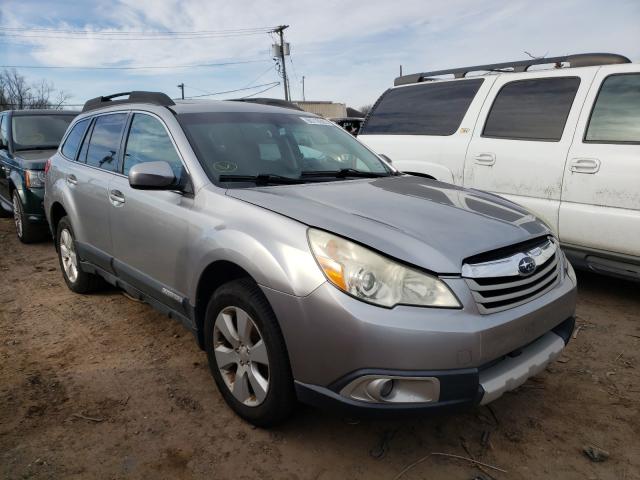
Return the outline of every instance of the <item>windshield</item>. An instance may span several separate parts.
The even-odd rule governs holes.
[[[14,115],[12,118],[12,137],[15,150],[46,149],[53,149],[57,148],[67,128],[76,115],[74,114],[62,114],[48,115],[44,114],[42,115]]]
[[[338,126],[329,121],[320,118],[293,114],[253,113],[202,113],[180,114],[178,117],[201,163],[212,181],[219,182],[232,177],[279,176],[296,179],[301,179],[314,173],[316,182],[327,172],[325,180],[336,179],[336,172],[341,172],[341,177],[368,175],[376,176],[392,174],[391,170],[376,156]]]

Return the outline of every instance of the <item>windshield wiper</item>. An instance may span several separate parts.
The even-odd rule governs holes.
[[[39,150],[54,150],[58,148],[59,147],[54,145],[48,146],[50,145],[43,145],[41,146],[28,146],[17,148],[15,148],[15,151],[20,151]]]
[[[387,172],[368,172],[359,170],[352,168],[344,168],[336,171],[321,171],[323,170],[305,171],[301,171],[301,177],[330,177],[341,178],[352,177],[371,178],[386,177],[391,175],[393,173]]]
[[[304,183],[304,180],[297,178],[288,177],[274,174],[266,174],[253,175],[241,175],[225,174],[218,177],[219,181],[224,182],[251,182],[257,185],[278,184],[295,184]]]

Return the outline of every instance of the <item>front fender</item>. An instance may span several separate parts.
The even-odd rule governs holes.
[[[233,263],[248,272],[259,285],[288,294],[296,296],[306,296],[326,281],[311,252],[306,235],[307,226],[294,220],[236,199],[225,197],[216,199],[221,211],[234,212],[228,218],[219,219],[220,223],[215,222],[200,230],[191,241],[192,248],[191,271],[188,294],[191,299],[196,298],[199,280],[207,267],[215,262],[224,261]]]

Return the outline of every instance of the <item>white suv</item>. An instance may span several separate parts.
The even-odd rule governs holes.
[[[610,54],[582,54],[568,56],[470,67],[397,77],[393,88],[386,91],[375,104],[358,138],[380,154],[388,156],[400,170],[422,174],[442,181],[493,192],[521,204],[542,218],[558,235],[568,255],[576,265],[613,275],[640,279],[640,64],[632,64],[626,57]]]

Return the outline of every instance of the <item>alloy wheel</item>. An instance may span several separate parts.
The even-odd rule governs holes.
[[[23,237],[23,233],[22,212],[20,202],[18,196],[14,194],[13,199],[13,212],[16,230],[18,237],[21,238]]]
[[[63,229],[60,235],[60,242],[59,246],[62,263],[65,274],[70,282],[74,283],[77,279],[78,275],[78,270],[77,257],[74,244],[73,239],[68,229]]]
[[[249,314],[240,308],[234,306],[230,306],[221,310],[215,320],[213,332],[213,341],[216,364],[225,384],[236,400],[247,406],[254,407],[259,405],[265,400],[269,387],[269,363],[266,344],[256,324]]]

